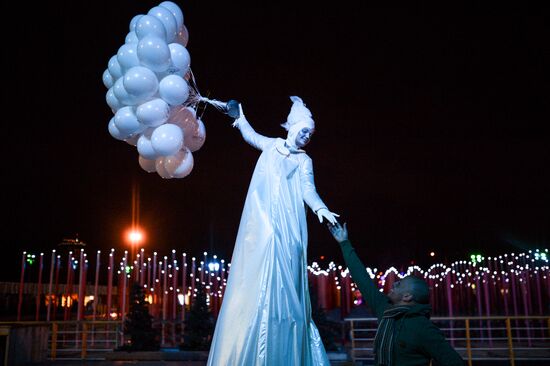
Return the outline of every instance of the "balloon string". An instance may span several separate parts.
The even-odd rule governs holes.
[[[220,111],[224,113],[226,112],[226,107],[227,103],[218,100],[205,97],[200,94],[193,72],[190,67],[189,72],[190,77],[188,81],[190,88],[190,96],[185,104],[192,106],[196,110],[198,110],[198,105],[202,102],[206,104],[199,118],[203,118],[202,117],[206,110],[206,105],[209,104],[213,106]]]

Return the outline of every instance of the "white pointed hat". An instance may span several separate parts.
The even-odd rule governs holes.
[[[285,123],[280,126],[284,127],[288,131],[294,125],[300,123],[306,125],[307,127],[314,128],[315,124],[310,111],[303,102],[301,98],[297,96],[291,96],[290,98],[293,103],[289,114]]]

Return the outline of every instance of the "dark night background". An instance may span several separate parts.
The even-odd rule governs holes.
[[[493,8],[374,7],[347,2],[308,6],[271,1],[260,5],[240,5],[235,2],[179,1],[189,33],[190,62],[201,94],[221,100],[236,99],[242,102],[246,115],[256,131],[269,136],[287,136],[279,124],[285,121],[291,105],[289,95],[300,95],[313,113],[317,131],[307,150],[314,162],[316,186],[325,203],[349,225],[351,239],[367,265],[381,268],[457,260],[477,251],[490,256],[533,248],[548,248],[550,237],[550,141],[548,93],[549,29],[542,24],[548,13],[531,7]],[[127,1],[49,2],[40,6],[26,2],[4,2],[2,6],[2,154],[3,160],[1,245],[3,253],[2,280],[17,280],[20,254],[23,250],[48,253],[64,238],[77,236],[88,244],[88,252],[126,247],[122,234],[132,221],[132,187],[139,188],[141,224],[147,234],[146,248],[165,254],[172,248],[199,256],[205,249],[229,261],[249,182],[259,153],[244,142],[228,117],[209,106],[202,116],[208,133],[204,146],[194,154],[195,167],[187,178],[167,180],[139,168],[136,148],[111,137],[106,127],[113,114],[106,103],[102,75],[109,59],[123,43],[132,16],[145,13],[162,1]],[[325,227],[309,212],[309,261],[321,257],[341,263],[340,251]],[[432,249],[437,257],[427,256]]]

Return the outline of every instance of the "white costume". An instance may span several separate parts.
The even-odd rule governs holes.
[[[292,145],[296,135],[296,129],[306,125],[312,128],[313,124],[309,111],[303,104],[300,98],[292,97],[294,104],[284,127],[289,130],[289,139],[269,138],[256,133],[241,113],[241,117],[235,121],[245,141],[262,151],[255,168],[245,202],[231,263],[230,272],[208,359],[208,366],[302,366],[330,366],[318,331],[312,320],[307,274],[307,227],[304,200],[315,213],[322,209],[327,220],[335,220],[316,192],[313,176],[312,160],[304,151]]]

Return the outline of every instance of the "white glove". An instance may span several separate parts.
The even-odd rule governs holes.
[[[248,122],[245,116],[242,108],[242,104],[239,103],[239,117],[236,119],[235,120],[232,125],[234,127],[239,127],[239,123],[242,119],[243,120],[247,122]]]
[[[320,223],[322,223],[324,218],[333,225],[337,223],[336,217],[337,217],[341,216],[330,211],[326,208],[322,208],[317,211],[317,215],[319,219]]]

